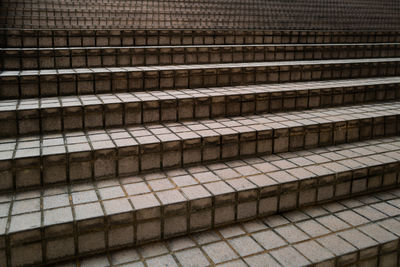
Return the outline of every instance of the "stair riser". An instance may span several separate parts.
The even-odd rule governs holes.
[[[218,226],[230,224],[290,210],[310,205],[381,190],[398,186],[399,182],[400,163],[399,158],[394,159],[400,150],[391,151],[392,163],[388,164],[376,163],[369,167],[356,168],[343,172],[333,172],[329,175],[319,176],[283,183],[262,186],[256,185],[249,186],[249,180],[253,181],[254,176],[249,176],[245,182],[245,189],[238,184],[240,189],[235,189],[234,179],[225,181],[233,187],[226,186],[220,193],[214,193],[212,187],[205,186],[200,190],[192,191],[190,195],[185,188],[181,189],[186,199],[169,203],[160,203],[154,198],[141,200],[143,195],[137,195],[131,198],[134,209],[128,204],[130,208],[121,213],[95,217],[85,214],[83,219],[66,219],[60,225],[43,224],[40,231],[38,226],[32,229],[14,234],[12,230],[2,237],[6,240],[6,246],[10,248],[6,253],[8,260],[13,263],[27,260],[23,263],[33,264],[29,258],[24,259],[14,258],[19,250],[34,251],[43,257],[36,257],[36,263],[46,263],[58,261],[62,259],[102,252],[117,248],[140,244],[209,229]],[[45,223],[52,221],[51,211],[42,211]],[[65,209],[73,209],[75,214],[82,214],[79,207],[68,204]],[[51,244],[63,244],[63,249],[53,248]],[[104,209],[108,212],[106,201],[103,200]],[[363,157],[353,158],[363,163]],[[97,193],[101,196],[103,188],[99,188]],[[153,204],[139,204],[146,200]],[[99,207],[98,201],[93,203]],[[126,204],[129,197],[125,197]]]
[[[308,81],[334,79],[340,79],[393,76],[400,75],[400,61],[389,62],[330,64],[315,64],[279,66],[268,67],[264,65],[247,67],[212,67],[205,69],[176,69],[162,70],[150,67],[146,70],[135,69],[134,71],[94,73],[78,73],[51,75],[2,76],[0,82],[0,99],[37,97],[42,96],[75,95],[107,93],[130,92],[149,90],[177,89],[243,85],[284,82]]]
[[[120,67],[160,65],[199,64],[228,63],[255,62],[271,61],[294,60],[310,60],[333,59],[362,58],[395,57],[400,57],[400,45],[394,45],[344,46],[346,45],[333,46],[272,46],[230,47],[198,47],[138,48],[128,47],[119,49],[111,48],[68,50],[29,50],[23,51],[19,50],[6,50],[0,55],[2,59],[1,66],[3,70],[28,70],[35,69],[105,67]]]
[[[377,115],[362,119],[339,119],[335,122],[326,121],[322,123],[311,122],[303,126],[268,125],[275,128],[266,127],[262,125],[256,125],[255,128],[247,127],[241,134],[239,128],[235,131],[230,128],[221,128],[214,131],[198,132],[184,132],[182,138],[157,135],[161,142],[153,135],[142,139],[136,137],[137,143],[133,138],[117,139],[110,141],[92,141],[90,145],[85,136],[81,136],[82,140],[76,145],[71,144],[67,145],[69,153],[65,153],[66,147],[61,139],[61,145],[46,147],[32,151],[18,149],[14,157],[12,151],[5,151],[3,159],[0,163],[0,170],[3,177],[2,189],[7,191],[31,187],[38,187],[55,183],[67,183],[81,180],[110,178],[128,176],[147,171],[192,165],[196,163],[217,161],[257,155],[285,152],[369,139],[400,134],[400,115],[394,111],[392,115]],[[129,132],[119,132],[125,135]],[[92,135],[88,138],[93,138],[97,135]]]
[[[294,31],[217,31],[191,30],[159,31],[153,30],[147,31],[117,30],[40,30],[19,30],[3,30],[0,37],[4,40],[3,47],[62,47],[109,46],[152,45],[187,45],[218,44],[263,44],[308,43],[349,43],[400,42],[400,35],[396,32],[360,32],[356,33],[352,32]]]
[[[283,91],[269,91],[245,94],[209,96],[177,98],[171,95],[161,100],[138,101],[137,100],[122,102],[117,99],[115,103],[101,104],[76,105],[63,107],[58,103],[49,108],[33,109],[24,109],[22,105],[11,111],[0,111],[0,137],[10,137],[22,135],[52,133],[85,129],[87,130],[111,127],[131,126],[148,123],[175,122],[187,120],[251,115],[269,112],[283,112],[316,108],[336,107],[346,105],[396,100],[400,99],[400,84],[379,84],[364,86],[328,88],[318,89]]]

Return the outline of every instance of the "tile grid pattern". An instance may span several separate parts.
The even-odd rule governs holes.
[[[4,39],[4,45],[8,48],[23,47],[27,48],[38,47],[86,47],[95,46],[99,47],[110,46],[128,46],[132,45],[136,46],[173,45],[202,45],[263,44],[307,44],[322,43],[326,44],[339,43],[393,43],[400,42],[399,32],[393,31],[372,32],[332,31],[243,31],[239,30],[231,31],[222,30],[218,31],[212,30],[136,30],[86,30],[78,29],[73,31],[59,30],[46,30],[0,29],[0,38]]]
[[[12,48],[0,49],[1,70],[19,70],[76,68],[145,66],[156,65],[187,64],[200,64],[250,62],[293,60],[310,60],[331,59],[400,57],[400,48],[398,43],[358,43],[356,44],[324,44],[260,45],[215,45],[185,46],[142,46],[136,47],[132,46],[116,47],[50,48]]]
[[[2,195],[0,207],[0,225],[3,241],[10,250],[7,257],[12,262],[19,260],[17,255],[23,251],[32,251],[32,256],[45,261],[106,250],[194,232],[217,226],[294,209],[305,206],[395,186],[400,183],[399,177],[400,141],[397,137],[297,152],[285,153],[263,157],[193,167],[133,177],[74,184],[67,186],[49,187],[42,189]],[[24,258],[29,262],[30,258]]]
[[[3,126],[0,130],[0,137],[78,130],[133,125],[138,124],[211,118],[246,115],[268,112],[275,112],[327,107],[400,99],[400,77],[388,77],[387,78],[339,80],[263,85],[194,89],[172,90],[141,92],[57,97],[32,99],[6,100],[0,101],[0,122]]]
[[[4,71],[0,73],[1,97],[10,99],[24,97],[53,96],[61,95],[102,93],[150,90],[180,89],[222,86],[248,85],[253,84],[338,79],[382,77],[400,75],[400,58],[376,58],[371,59],[322,60],[308,61],[257,62],[247,63],[214,64],[200,65],[184,65],[133,67],[60,69],[20,71]]]
[[[91,265],[102,266],[118,266],[129,263],[133,266],[216,266],[304,266],[314,264],[324,264],[324,266],[341,266],[349,264],[364,264],[374,266],[396,266],[398,262],[398,257],[400,230],[400,193],[398,189],[362,197],[336,202],[272,216],[259,220],[255,220],[209,231],[142,246],[136,249],[129,249],[83,259],[68,263],[62,266],[87,266]]]
[[[201,265],[251,265],[258,260],[282,265],[332,264],[397,264],[398,235],[391,236],[375,225],[389,216],[398,223],[400,193],[396,189],[400,183],[400,102],[396,101],[400,92],[397,79],[400,74],[400,59],[395,48],[400,42],[397,32],[341,33],[311,32],[148,31],[50,30],[1,30],[2,55],[17,52],[16,62],[8,61],[8,69],[0,72],[0,98],[10,102],[0,102],[0,123],[8,134],[0,139],[0,265],[13,266],[57,263],[75,258],[77,266],[110,264],[102,261],[115,250],[136,246],[112,264],[117,265],[127,261],[135,265],[184,265],[194,258]],[[218,230],[217,239],[202,244],[195,236],[212,233],[209,229],[250,220],[277,213],[284,215],[257,221]],[[66,67],[55,69],[55,51],[70,58],[58,61]],[[105,16],[98,27],[109,26],[118,19],[106,20],[110,12],[99,12]],[[9,10],[14,24],[20,23],[20,10]],[[62,23],[81,25],[71,13]],[[185,254],[196,240],[196,254]],[[76,258],[106,253],[88,261]],[[170,239],[182,235],[183,244]],[[49,11],[46,22],[51,24],[53,13]],[[341,53],[332,53],[333,47],[342,49]],[[245,257],[255,256],[252,264]],[[105,1],[102,10],[111,7]],[[353,199],[367,193],[368,197]],[[394,223],[387,228],[397,229]]]
[[[229,1],[214,1],[206,0],[192,1],[174,0],[125,2],[127,1],[102,1],[101,9],[96,2],[88,0],[78,2],[74,1],[63,1],[49,2],[45,1],[5,0],[2,5],[4,10],[1,14],[1,27],[6,28],[41,29],[80,29],[85,28],[112,29],[235,29],[306,30],[322,29],[327,30],[399,30],[400,23],[397,12],[398,8],[398,2],[393,0],[387,0],[383,3],[369,0],[364,0],[345,2],[335,1],[327,6],[316,0],[298,1],[295,5],[275,0],[267,1],[254,0],[245,3],[239,0]]]
[[[131,175],[140,172],[163,168],[185,166],[191,164],[246,156],[284,152],[394,135],[399,133],[399,102],[386,103],[285,113],[270,114],[190,122],[162,124],[82,132],[3,139],[0,145],[0,154],[1,172],[3,176],[2,190],[27,187],[59,182],[63,183],[77,180]]]

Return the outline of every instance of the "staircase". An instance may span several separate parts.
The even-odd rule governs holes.
[[[400,238],[400,115],[400,33],[396,32],[183,30],[39,30],[3,29],[2,35],[0,87],[0,266],[53,265],[76,266],[399,266]]]

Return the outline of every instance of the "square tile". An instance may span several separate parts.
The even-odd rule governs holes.
[[[114,227],[108,230],[108,246],[111,247],[118,247],[132,245],[134,244],[134,227],[131,225],[126,225],[122,226]]]
[[[42,253],[41,243],[33,243],[33,244],[25,245],[26,246],[15,247],[11,248],[11,264],[14,266],[32,265],[41,263]]]
[[[228,240],[228,241],[233,248],[238,252],[241,257],[243,257],[256,253],[263,251],[263,250],[251,237],[247,236],[241,236],[243,237],[239,237]]]
[[[386,230],[380,226],[376,224],[371,224],[363,226],[362,226],[358,228],[360,231],[371,237],[380,243],[384,243],[392,241],[397,239],[397,237],[393,234]]]
[[[123,186],[128,194],[129,195],[137,195],[145,193],[149,193],[150,191],[150,190],[146,183],[142,182],[138,182],[140,183],[127,184],[123,185]]]
[[[25,214],[12,216],[10,225],[9,230],[10,233],[27,230],[37,228],[41,226],[41,213],[39,212],[33,212],[35,213],[31,213]]]
[[[144,194],[142,195],[138,195],[131,198],[131,200],[136,210],[140,209],[144,209],[149,208],[156,207],[160,205],[159,201],[155,198],[153,194]]]
[[[331,252],[314,241],[310,240],[311,241],[304,242],[294,245],[294,247],[309,259],[312,263],[316,263],[317,264],[334,258],[335,257]]]
[[[72,200],[74,204],[79,204],[91,202],[98,201],[98,198],[96,192],[93,190],[88,190],[90,191],[86,191],[76,192],[72,193]]]
[[[18,214],[31,212],[40,210],[40,200],[39,198],[36,198],[32,199],[18,201],[15,201],[13,205],[12,213],[13,215]]]
[[[220,236],[214,231],[208,231],[206,232],[202,232],[194,234],[193,236],[197,243],[198,243],[201,245],[202,245],[216,241],[221,240]]]
[[[290,247],[285,247],[270,252],[271,255],[276,259],[284,266],[305,266],[310,264],[310,262],[296,250],[294,248]]]
[[[178,267],[178,266],[174,259],[171,255],[162,255],[164,256],[160,256],[145,260],[148,266],[160,267],[169,266],[174,267]]]
[[[185,250],[174,253],[179,262],[182,266],[192,267],[199,266],[206,266],[210,264],[207,259],[199,248],[193,248]]]
[[[182,175],[184,176],[180,176],[174,177],[172,178],[173,182],[179,187],[187,186],[197,184],[199,183],[191,176],[189,175]]]
[[[238,256],[225,242],[221,241],[215,243],[203,246],[203,249],[215,264],[238,258]]]
[[[49,259],[56,259],[74,255],[75,251],[74,239],[73,237],[70,237],[66,238],[52,240],[48,240],[46,244],[46,258]]]
[[[264,248],[268,250],[283,246],[287,244],[287,242],[274,232],[270,230],[266,230],[268,231],[264,231],[252,234],[252,235],[256,241],[264,247]]]
[[[97,203],[93,203],[77,205],[74,207],[75,211],[76,219],[78,220],[82,220],[86,219],[99,217],[104,216],[103,211],[101,207],[99,202],[95,202]]]
[[[102,267],[108,267],[110,264],[106,255],[102,255],[98,256],[94,256],[86,258],[81,260],[80,265],[80,266],[87,267],[95,266]]]
[[[290,243],[292,243],[301,241],[309,239],[309,237],[303,232],[293,225],[288,225],[286,226],[278,227],[274,229],[276,232],[284,238]]]
[[[314,220],[308,220],[302,222],[296,223],[297,228],[298,227],[310,236],[313,237],[321,236],[327,234],[331,232],[326,228]]]
[[[335,214],[336,216],[349,224],[354,226],[358,226],[370,222],[364,217],[363,217],[351,210],[347,210],[345,211],[339,212]]]
[[[116,186],[112,187],[100,188],[98,190],[100,194],[100,197],[104,200],[108,199],[117,198],[125,196],[124,192],[123,191],[120,186]]]
[[[63,208],[58,208],[44,211],[44,226],[49,226],[63,223],[72,222],[73,220],[71,207],[65,207]]]
[[[249,266],[252,267],[266,266],[271,267],[280,267],[281,265],[273,258],[267,253],[264,253],[262,254],[251,256],[244,258],[244,259]]]
[[[149,186],[151,187],[153,191],[159,191],[174,188],[174,185],[167,179],[160,179],[156,180],[153,180],[148,182]]]
[[[43,197],[43,208],[46,209],[61,207],[70,205],[69,199],[69,195],[67,194],[58,194],[60,195],[48,196]]]
[[[324,226],[333,231],[338,231],[343,229],[350,228],[350,226],[346,223],[338,218],[332,215],[328,215],[326,216],[320,217],[316,219],[320,224]]]
[[[226,238],[234,237],[236,236],[245,234],[245,231],[238,225],[231,225],[233,226],[229,226],[218,229],[218,230],[223,237]]]
[[[374,240],[356,229],[351,229],[338,233],[339,236],[357,248],[361,250],[375,246],[378,246],[378,243]]]
[[[111,259],[112,264],[114,265],[127,263],[139,260],[140,258],[139,254],[138,254],[136,249],[125,249],[123,250],[122,250],[111,253],[110,257]]]
[[[175,251],[184,249],[192,247],[197,245],[189,238],[190,237],[184,236],[182,237],[174,238],[167,241],[168,246],[171,251]]]
[[[153,243],[141,246],[140,248],[139,246],[139,251],[143,258],[147,258],[155,256],[157,256],[168,253],[168,249],[167,248],[163,243],[159,242],[155,243]]]
[[[104,208],[107,215],[111,215],[121,213],[129,212],[133,211],[133,208],[132,208],[130,203],[129,202],[126,198],[119,198],[121,199],[108,200],[103,202]]]
[[[335,254],[335,255],[340,256],[350,253],[355,252],[356,248],[336,235],[330,235],[316,239],[316,241]]]
[[[258,220],[253,220],[251,221],[250,221],[242,223],[242,226],[247,233],[250,233],[258,231],[267,229],[268,228],[265,224]]]

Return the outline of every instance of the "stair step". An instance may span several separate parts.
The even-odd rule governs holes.
[[[217,1],[193,1],[183,3],[179,1],[165,1],[161,2],[149,1],[138,1],[134,2],[120,1],[102,1],[101,4],[75,2],[59,5],[52,2],[39,2],[20,1],[10,6],[6,5],[1,15],[1,26],[17,28],[50,29],[58,28],[63,29],[99,28],[114,29],[139,29],[143,28],[156,29],[208,29],[265,29],[290,30],[294,29],[309,30],[321,29],[326,30],[351,30],[362,31],[399,29],[398,4],[395,0],[387,0],[384,4],[367,0],[328,5],[315,1],[301,1],[292,6],[285,2],[276,1],[272,2],[256,1],[249,3],[238,1],[221,2]],[[68,10],[64,11],[65,6],[69,6]],[[41,11],[36,11],[39,7]]]
[[[394,135],[400,134],[400,102],[385,103],[322,109],[219,119],[147,125],[142,126],[44,135],[4,139],[0,141],[0,165],[3,178],[1,186],[2,191],[58,183],[72,182],[77,180],[131,175],[142,172],[165,168],[184,166],[191,164],[264,154],[290,151]]]
[[[213,30],[209,29],[187,30],[136,30],[76,29],[72,30],[26,29],[0,29],[0,38],[4,40],[2,47],[72,47],[98,46],[99,47],[107,46],[176,45],[204,45],[223,44],[227,45],[234,44],[273,44],[290,43],[295,44],[299,43],[303,44],[320,43],[355,43],[396,42],[400,42],[400,37],[398,32],[392,31],[361,31],[357,32],[345,31],[282,31],[242,30]]]
[[[159,66],[113,68],[90,68],[17,71],[4,71],[0,73],[0,98],[22,98],[44,96],[70,95],[151,90],[178,89],[223,86],[245,85],[267,83],[304,81],[333,79],[366,78],[400,75],[400,58],[374,58],[370,59],[352,59],[330,60],[263,62],[219,64]]]
[[[355,198],[350,200],[338,201],[316,206],[308,207],[297,211],[284,213],[216,229],[144,245],[134,248],[113,251],[68,262],[64,266],[114,266],[118,264],[125,264],[131,266],[171,266],[249,266],[253,267],[268,266],[399,266],[400,221],[398,216],[400,212],[400,193],[398,189]]]
[[[256,85],[216,88],[171,90],[130,93],[125,93],[53,97],[47,98],[0,101],[0,137],[11,137],[19,135],[40,134],[84,129],[88,130],[107,127],[118,127],[149,123],[176,121],[246,115],[268,112],[277,112],[347,105],[400,99],[400,77],[340,80]]]
[[[236,222],[334,200],[397,186],[400,182],[400,137],[393,137],[349,144],[274,155],[270,156],[215,163],[132,177],[76,183],[66,186],[59,186],[1,195],[0,224],[8,250],[2,253],[13,265],[49,263],[62,259],[102,252],[108,250],[191,233]],[[399,190],[350,200],[315,208],[308,208],[308,217],[300,211],[282,214],[313,237],[328,234],[323,226],[308,223],[298,224],[301,219],[316,216],[332,214],[315,219],[332,231],[353,227],[338,220],[335,215],[351,224],[360,222],[364,223],[400,214]],[[299,230],[291,226],[274,231],[296,244]],[[269,236],[264,240],[272,246],[281,247],[273,242],[273,237]],[[281,221],[271,217],[266,219],[267,225]],[[337,213],[347,206],[355,212]],[[332,248],[326,238],[317,239]],[[245,249],[246,245],[242,246],[237,242],[235,247]],[[248,254],[257,253],[251,246]],[[243,225],[259,227],[251,222]],[[386,205],[371,202],[386,202],[390,200]],[[374,208],[387,213],[385,216]],[[362,207],[362,202],[371,207]],[[379,232],[370,232],[379,236]],[[227,235],[232,230],[225,230]],[[239,229],[235,226],[229,229]]]
[[[97,266],[175,267],[204,266],[359,266],[400,266],[400,26],[397,0],[386,0],[385,4],[372,0],[351,1],[340,5],[325,5],[317,0],[301,0],[295,5],[286,1],[196,0],[137,1],[117,0],[2,0],[0,15],[0,266]]]
[[[293,60],[310,60],[333,59],[390,57],[400,57],[400,43],[351,43],[349,44],[259,44],[235,45],[159,46],[134,46],[112,47],[87,47],[75,48],[71,47],[51,48],[8,48],[0,50],[1,62],[1,69],[6,70],[56,69],[65,68],[120,67],[181,64],[204,64],[250,62]]]

